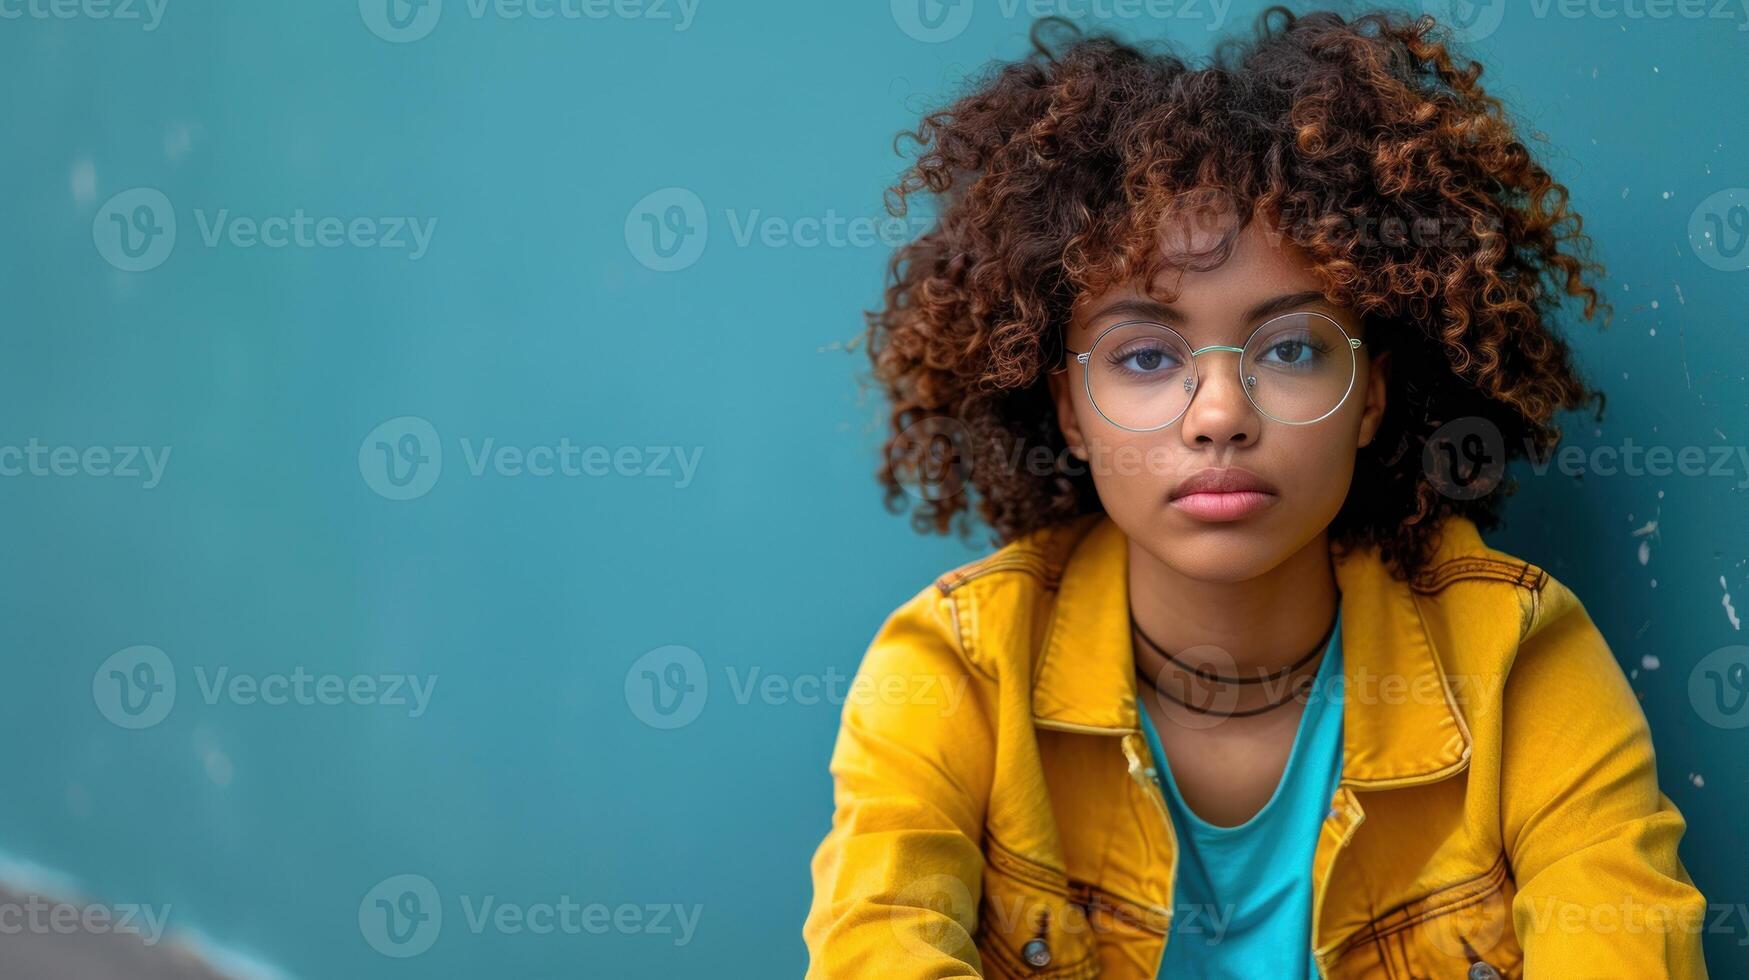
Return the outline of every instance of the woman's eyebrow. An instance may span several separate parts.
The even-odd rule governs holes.
[[[1187,318],[1175,307],[1156,300],[1144,298],[1126,298],[1108,304],[1093,314],[1092,319],[1100,319],[1117,315],[1131,316],[1166,323],[1184,324]],[[1258,303],[1245,312],[1241,322],[1249,324],[1261,321],[1269,317],[1298,307],[1325,302],[1325,296],[1319,290],[1303,290],[1267,299]]]
[[[1317,290],[1305,290],[1283,295],[1256,304],[1245,314],[1243,322],[1256,323],[1277,314],[1315,303],[1325,303],[1325,298],[1322,292]]]

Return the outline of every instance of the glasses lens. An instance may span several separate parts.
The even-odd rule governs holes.
[[[1249,341],[1241,359],[1241,369],[1249,395],[1260,411],[1281,422],[1302,423],[1318,420],[1332,412],[1347,395],[1355,374],[1355,358],[1349,340],[1334,320],[1316,313],[1294,313],[1266,322]]]
[[[1087,370],[1089,393],[1096,408],[1111,422],[1127,429],[1146,430],[1166,425],[1182,413],[1189,403],[1195,374],[1190,349],[1178,335],[1159,324],[1139,323],[1121,325],[1103,334],[1090,355]]]

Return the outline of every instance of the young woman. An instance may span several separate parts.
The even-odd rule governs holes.
[[[1677,857],[1685,821],[1658,786],[1647,722],[1611,651],[1575,595],[1542,569],[1484,545],[1478,531],[1498,524],[1506,460],[1556,444],[1555,413],[1593,400],[1552,322],[1563,294],[1599,306],[1579,219],[1468,65],[1453,61],[1432,21],[1383,12],[1354,19],[1270,10],[1248,43],[1223,45],[1207,68],[1101,37],[1034,38],[1038,52],[921,123],[919,160],[895,189],[898,201],[928,191],[937,209],[932,229],[897,254],[884,308],[871,316],[870,356],[894,408],[884,479],[890,499],[918,498],[918,523],[945,532],[974,510],[1005,544],[996,554],[941,576],[887,619],[859,669],[867,689],[911,693],[849,702],[833,755],[836,815],[812,862],[814,900],[804,928],[813,977],[1292,978],[1702,977],[1703,899]],[[944,447],[969,459],[967,470],[941,472]]]

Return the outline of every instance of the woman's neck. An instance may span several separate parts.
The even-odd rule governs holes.
[[[1264,575],[1238,582],[1213,582],[1187,578],[1163,563],[1131,540],[1128,545],[1130,606],[1138,627],[1152,640],[1188,667],[1207,666],[1219,674],[1249,677],[1279,672],[1304,656],[1329,629],[1338,593],[1326,534],[1321,534]]]

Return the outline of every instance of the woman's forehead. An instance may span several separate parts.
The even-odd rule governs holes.
[[[1181,224],[1178,236],[1163,231],[1158,270],[1150,281],[1137,278],[1082,295],[1076,305],[1077,318],[1094,313],[1100,308],[1119,300],[1152,300],[1173,306],[1190,319],[1232,316],[1260,301],[1280,294],[1320,289],[1321,284],[1310,256],[1290,239],[1258,219],[1234,233],[1229,228],[1223,232]]]
[[[1122,284],[1099,293],[1084,295],[1076,307],[1074,321],[1081,326],[1117,315],[1155,319],[1181,326],[1219,326],[1256,319],[1260,314],[1310,306],[1329,311],[1342,310],[1327,299],[1316,276],[1308,270],[1276,271],[1260,269],[1248,269],[1246,274],[1211,278],[1208,272],[1188,272],[1156,280],[1153,289],[1143,289],[1141,283]]]

